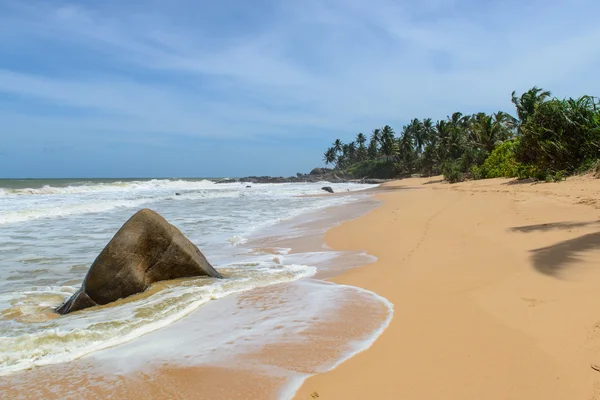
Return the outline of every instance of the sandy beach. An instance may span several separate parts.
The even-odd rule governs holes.
[[[350,255],[364,251],[378,260],[360,267],[334,269],[318,278],[370,291],[393,303],[394,313],[388,326],[372,345],[327,372],[314,374],[328,362],[341,358],[342,345],[377,329],[388,310],[358,291],[328,318],[315,318],[311,330],[276,325],[283,336],[257,351],[236,355],[235,363],[213,364],[195,362],[205,355],[199,344],[206,322],[246,314],[261,319],[249,321],[241,338],[246,341],[252,328],[280,314],[297,313],[289,306],[322,308],[315,292],[336,286],[317,280],[270,286],[209,303],[177,323],[125,345],[65,364],[44,366],[0,379],[0,392],[8,398],[29,398],[33,395],[48,398],[106,398],[137,399],[142,392],[145,398],[228,399],[267,399],[292,397],[297,384],[310,375],[295,394],[295,399],[600,399],[600,373],[590,367],[600,361],[600,297],[598,289],[600,276],[600,181],[588,175],[557,183],[535,183],[498,179],[448,184],[439,177],[393,181],[371,191],[380,204],[359,218],[351,219],[326,231],[324,241],[331,250]],[[259,245],[289,246],[300,252],[321,247],[321,235],[317,233],[291,240],[264,239]],[[169,357],[159,356],[143,367],[128,355],[163,344],[166,349],[180,349]],[[341,220],[351,218],[353,204],[338,213],[323,212]],[[172,346],[171,340],[184,330],[191,343]]]
[[[379,258],[376,263],[349,271],[332,279],[338,283],[358,286],[375,292],[394,303],[395,314],[388,328],[371,347],[331,371],[309,378],[296,395],[296,399],[591,399],[600,398],[600,374],[591,368],[591,363],[600,363],[600,220],[600,181],[589,176],[571,178],[564,182],[532,184],[496,179],[450,185],[437,178],[403,180],[385,184],[386,191],[375,195],[384,204],[363,217],[347,222],[328,231],[325,242],[335,250],[363,249]],[[415,188],[395,192],[396,188]]]

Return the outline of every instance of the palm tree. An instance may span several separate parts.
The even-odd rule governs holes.
[[[371,138],[372,143],[373,141],[379,144],[381,139],[381,130],[379,129],[375,129],[372,131]]]
[[[324,159],[326,165],[335,163],[337,159],[337,157],[335,149],[332,147],[331,147],[327,149],[327,150],[324,154],[323,160]]]
[[[358,133],[355,140],[359,147],[364,147],[365,144],[367,140],[366,136],[362,133]]]
[[[365,144],[367,140],[366,136],[362,133],[358,133],[356,137],[356,142],[358,145],[358,157],[360,161],[364,160],[365,159],[367,154],[367,150]]]
[[[419,156],[422,153],[426,140],[427,133],[424,127],[424,125],[420,120],[415,118],[409,124],[407,128],[412,138],[416,147],[416,151]]]
[[[400,162],[401,168],[405,173],[409,172],[412,170],[414,158],[414,146],[413,127],[412,122],[410,124],[403,127],[402,136],[398,140],[397,147],[398,145],[398,158]]]
[[[427,118],[422,121],[423,132],[423,139],[424,145],[430,140],[434,133],[434,128],[433,123],[431,118]]]
[[[447,117],[449,122],[453,125],[456,126],[464,126],[466,122],[467,122],[469,118],[468,116],[463,116],[462,112],[454,112],[451,116]]]
[[[522,125],[534,112],[537,105],[547,100],[551,95],[551,91],[545,91],[541,88],[535,86],[517,98],[515,90],[512,92],[511,99],[517,110],[517,117]]]
[[[334,143],[333,144],[333,148],[336,154],[341,153],[343,149],[343,143],[340,139],[336,139]]]
[[[488,153],[491,153],[496,144],[500,140],[500,136],[501,125],[495,122],[493,117],[484,113],[479,113],[473,116],[472,132],[472,136],[470,139],[476,147],[484,150]]]
[[[374,159],[377,157],[379,150],[379,146],[381,137],[381,133],[380,129],[374,129],[372,132],[369,145],[367,152],[370,159]]]
[[[378,150],[378,146],[376,141],[372,139],[371,140],[367,149],[367,154],[368,158],[372,160],[376,158],[377,158]]]
[[[515,130],[517,126],[518,122],[516,119],[507,113],[502,111],[498,111],[492,115],[493,123],[497,128],[499,132],[499,140],[503,141],[507,140],[514,136]]]
[[[451,128],[450,123],[444,120],[436,121],[435,129],[439,144],[437,147],[438,152],[437,157],[441,162],[445,160],[448,156],[449,152],[450,139],[451,133],[450,134]]]
[[[386,156],[390,157],[394,155],[395,143],[394,136],[395,134],[392,128],[388,124],[382,128],[380,140],[381,144],[381,153]]]

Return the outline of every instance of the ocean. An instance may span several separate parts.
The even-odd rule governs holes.
[[[131,343],[148,334],[163,334],[177,321],[210,304],[203,313],[232,313],[202,328],[203,345],[195,349],[194,358],[210,364],[206,354],[224,346],[222,331],[230,332],[236,323],[255,326],[253,333],[246,329],[245,346],[264,346],[265,336],[261,329],[273,330],[269,321],[295,332],[302,331],[309,318],[316,321],[318,313],[332,312],[337,300],[363,298],[362,302],[385,303],[369,292],[331,284],[311,278],[335,264],[332,259],[337,257],[345,267],[373,261],[365,254],[344,255],[322,249],[293,253],[283,244],[308,235],[317,235],[336,222],[331,210],[352,209],[353,204],[364,201],[351,218],[374,207],[362,191],[374,186],[348,183],[328,184],[337,192],[345,192],[345,196],[310,196],[322,193],[323,183],[258,184],[232,183],[218,184],[206,179],[147,179],[143,180],[0,180],[0,376],[6,376],[35,367],[68,362],[92,355],[115,358],[115,349],[132,349]],[[157,283],[143,294],[105,306],[59,317],[52,311],[79,288],[92,262],[124,222],[140,208],[152,208],[179,228],[227,279],[219,280],[203,277]],[[274,307],[272,317],[253,324],[251,312],[241,316],[231,311],[234,296],[259,288],[280,287],[282,283],[303,282],[286,292],[286,297],[310,290],[313,304],[309,306]],[[348,340],[366,341],[382,326],[374,324]],[[190,358],[188,341],[193,340],[190,327],[187,339],[183,338],[179,350],[181,360]],[[336,353],[338,358],[346,357],[355,350],[346,347]],[[340,360],[327,359],[331,366]],[[324,300],[332,305],[328,308],[322,305]],[[169,357],[178,352],[170,348]],[[161,358],[155,351],[151,357]],[[307,318],[298,318],[304,312]]]

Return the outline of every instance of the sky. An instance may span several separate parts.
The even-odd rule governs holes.
[[[208,0],[102,0],[72,1],[46,0],[0,0],[0,177],[14,178],[53,177],[214,177],[260,175],[292,175],[323,165],[322,154],[337,137],[349,142],[360,132],[367,133],[389,123],[398,133],[411,118],[442,119],[457,110],[464,113],[506,111],[515,114],[509,97],[513,89],[520,93],[537,84],[558,97],[600,95],[600,3],[596,0],[465,0],[301,0]]]

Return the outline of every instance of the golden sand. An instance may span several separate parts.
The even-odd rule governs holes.
[[[325,236],[326,243],[335,250],[363,249],[379,258],[375,264],[352,270],[332,280],[339,283],[358,286],[374,291],[394,303],[395,315],[389,327],[372,346],[332,371],[309,378],[296,395],[296,399],[455,399],[459,400],[528,399],[600,399],[600,374],[589,365],[600,362],[600,181],[589,177],[577,177],[564,182],[548,184],[515,183],[508,180],[498,179],[450,185],[435,178],[403,180],[386,185],[389,190],[398,187],[416,187],[410,191],[391,191],[376,195],[384,204],[369,214],[331,229]]]

